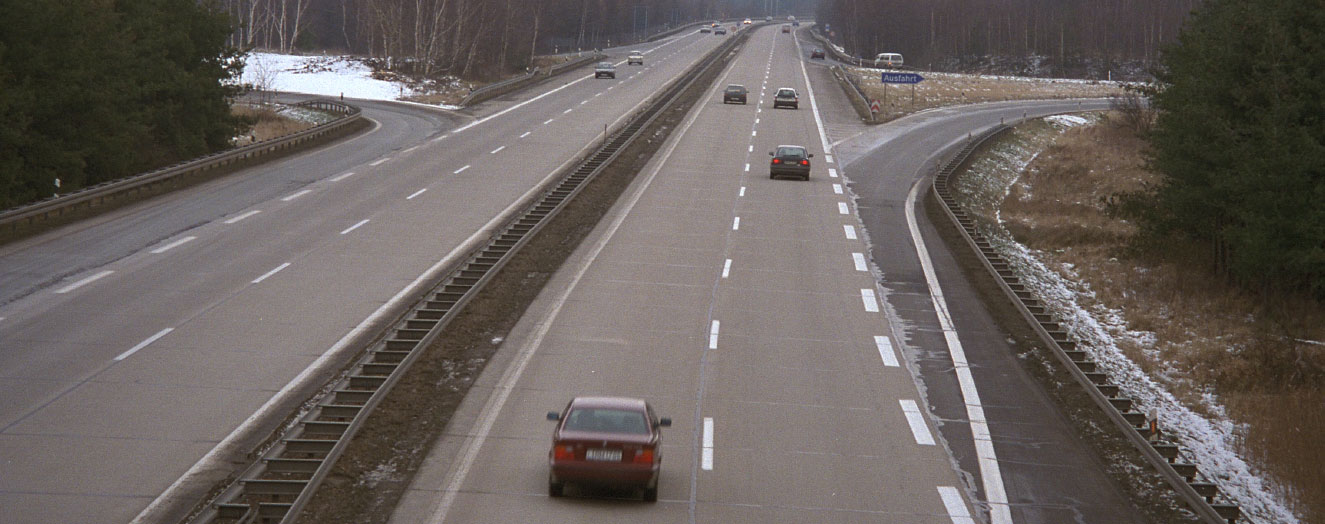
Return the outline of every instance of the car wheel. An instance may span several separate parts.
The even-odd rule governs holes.
[[[658,489],[655,485],[654,487],[648,487],[644,488],[643,493],[643,500],[646,502],[656,502],[658,497]]]
[[[770,173],[769,177],[770,179],[774,179],[776,178],[775,174],[771,173]]]
[[[803,174],[802,180],[805,181],[809,181],[809,175],[808,173],[804,175]]]
[[[548,489],[548,493],[550,497],[562,497],[564,494],[564,483],[549,481]]]

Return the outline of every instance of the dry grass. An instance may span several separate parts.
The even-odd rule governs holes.
[[[282,116],[270,108],[242,105],[232,106],[232,113],[241,117],[252,124],[249,130],[241,134],[242,138],[236,145],[243,145],[279,137],[313,127],[312,123],[302,121]]]
[[[1145,146],[1116,115],[1108,115],[1097,125],[1069,129],[1027,167],[1001,207],[1006,226],[1020,242],[1048,254],[1050,264],[1069,263],[1096,294],[1082,305],[1093,302],[1126,312],[1129,329],[1155,333],[1153,346],[1135,340],[1120,342],[1121,350],[1192,409],[1206,412],[1201,396],[1216,390],[1232,418],[1244,428],[1241,453],[1279,481],[1294,508],[1309,521],[1325,521],[1325,434],[1325,393],[1317,370],[1325,369],[1325,346],[1313,341],[1325,341],[1325,307],[1315,302],[1253,296],[1215,276],[1198,262],[1204,255],[1176,242],[1145,254],[1128,248],[1135,226],[1106,214],[1104,201],[1113,194],[1135,190],[1156,177],[1145,169],[1142,154]]]
[[[886,101],[878,120],[885,121],[927,109],[972,103],[1015,100],[1040,99],[1086,98],[1120,96],[1124,93],[1123,84],[1116,82],[1107,82],[996,76],[989,75],[919,72],[926,79],[915,86],[914,95],[911,86],[891,84],[885,89],[880,80],[880,70],[864,68],[847,68],[860,79],[860,85],[870,99]]]

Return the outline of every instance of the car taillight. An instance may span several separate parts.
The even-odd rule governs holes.
[[[780,163],[780,159],[776,158],[772,159],[772,161],[773,164],[778,164]]]
[[[554,460],[574,460],[574,448],[570,445],[556,445],[554,448]]]
[[[654,449],[650,448],[644,448],[636,451],[634,459],[634,463],[652,463],[654,460]]]
[[[809,164],[808,160],[803,160],[799,163],[802,165],[808,166]]]

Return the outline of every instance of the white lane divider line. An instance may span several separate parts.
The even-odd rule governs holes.
[[[757,117],[755,121],[755,123],[757,126],[760,122],[760,118]]]
[[[755,146],[754,144],[750,144],[750,150],[748,151],[745,152],[747,153],[751,153],[755,152]]]
[[[250,282],[254,284],[259,283],[281,271],[291,265],[292,263],[286,262]]]
[[[702,451],[701,458],[701,469],[708,471],[713,470],[713,464],[714,422],[712,417],[705,417],[703,421]]]
[[[468,165],[466,165],[454,171],[453,174],[458,174],[470,168],[472,166]]]
[[[958,489],[951,486],[936,486],[950,519],[953,524],[976,524],[976,522],[967,509],[962,497]]]
[[[543,122],[544,126],[545,125],[549,124],[555,120],[551,118]]]
[[[751,171],[750,170],[750,164],[748,163],[746,163],[744,167],[744,171],[747,172]]]
[[[369,165],[374,167],[386,162],[390,159],[388,158],[383,158],[378,160],[371,163]]]
[[[752,130],[752,137],[755,136],[757,136],[757,130]]]
[[[337,182],[345,179],[356,174],[353,172],[348,172],[340,174],[328,180],[332,182]]]
[[[845,215],[849,214],[849,208],[846,203],[842,202],[838,202],[838,210],[840,214]]]
[[[313,191],[310,189],[305,189],[285,197],[281,198],[281,201],[288,202],[307,194]]]
[[[95,274],[75,282],[55,291],[56,294],[65,294],[114,273],[114,270],[104,270]]]
[[[586,105],[589,100],[586,99],[579,104],[581,105]]]
[[[713,320],[711,326],[708,349],[717,349],[718,340],[720,328],[720,322],[717,320]]]
[[[410,200],[418,196],[427,191],[427,188],[423,188],[415,192],[408,196],[407,195],[407,200]]]
[[[835,194],[843,194],[843,189],[841,185],[839,184],[833,184],[832,186]]]
[[[531,134],[532,132],[530,131],[526,131],[517,138],[524,138]]]
[[[403,154],[409,153],[413,151],[419,147],[419,146],[415,145],[417,146],[413,146],[406,149],[401,152]]]
[[[490,154],[495,154],[503,150],[506,146],[503,145],[491,151],[490,150]]]
[[[747,187],[743,186],[740,189],[738,197],[743,197],[745,196],[746,188]]]
[[[863,253],[857,252],[853,252],[852,256],[856,271],[868,272],[868,266],[865,258]]]
[[[890,340],[887,336],[875,336],[874,340],[881,358],[885,366],[892,367],[899,367],[899,362],[896,357],[893,347]]]
[[[237,216],[224,221],[225,224],[233,224],[252,216],[257,214],[261,212],[260,210],[252,210]]]
[[[861,297],[864,307],[867,312],[879,312],[879,305],[874,290],[867,288],[861,288]]]
[[[602,95],[603,93],[604,92],[599,92],[594,94],[594,97],[598,97]]]
[[[728,278],[729,276],[732,264],[732,259],[726,259],[722,273],[722,278]]]
[[[831,178],[836,178],[838,177],[838,173],[836,169],[834,168],[829,168],[828,172]]]
[[[369,219],[364,219],[344,230],[340,232],[341,235],[345,235],[366,224],[369,222]]]
[[[828,163],[834,163],[834,161],[833,156],[829,154],[830,155],[825,155],[827,164]]]
[[[924,417],[914,400],[902,399],[899,402],[907,420],[917,444],[924,445],[935,445],[935,442],[926,425]]]
[[[856,240],[857,238],[856,232],[854,227],[850,225],[844,225],[844,233],[846,238],[852,240]]]
[[[733,230],[739,230],[740,222],[740,217],[738,216],[733,218],[734,219],[732,227]]]
[[[186,236],[175,241],[150,251],[153,254],[160,254],[196,239],[198,237],[192,236]]]
[[[112,360],[116,361],[121,361],[158,340],[173,331],[174,328],[165,328],[126,351],[117,356]]]

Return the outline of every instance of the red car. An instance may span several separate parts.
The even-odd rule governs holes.
[[[548,412],[547,419],[558,422],[549,454],[549,496],[562,497],[566,483],[573,484],[642,489],[644,501],[655,502],[657,498],[661,456],[661,427],[671,426],[671,419],[656,417],[651,407],[644,400],[620,397],[575,397],[561,413]]]

